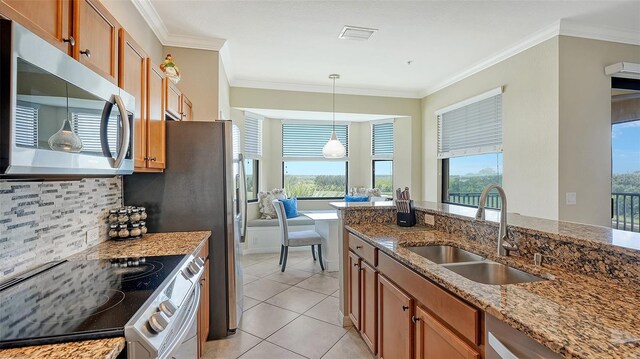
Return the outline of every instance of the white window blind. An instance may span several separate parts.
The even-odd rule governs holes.
[[[324,158],[322,152],[323,147],[330,139],[332,131],[332,124],[300,123],[282,123],[282,153],[284,158]],[[336,136],[346,149],[346,156],[348,157],[348,124],[335,124]]]
[[[372,124],[372,156],[375,158],[392,158],[394,153],[394,122],[373,123]]]
[[[262,155],[262,134],[263,118],[257,115],[247,113],[245,119],[245,157],[253,159],[261,159]]]
[[[23,106],[18,104],[16,107],[16,119],[15,124],[16,130],[15,134],[16,136],[15,141],[16,145],[37,148],[38,146],[38,109],[30,106]]]
[[[240,129],[237,125],[233,124],[232,127],[232,145],[233,157],[234,159],[238,159],[241,152],[241,133]]]
[[[74,132],[79,136],[82,141],[83,146],[82,151],[85,152],[102,153],[102,149],[100,135],[100,131],[101,113],[72,112],[72,124]],[[118,122],[119,120],[116,115],[112,115],[109,120],[107,127],[107,136],[110,150],[115,156],[118,146],[118,133],[119,127]]]
[[[443,109],[436,112],[438,123],[438,158],[446,158],[478,154],[502,152],[502,89],[498,88]]]

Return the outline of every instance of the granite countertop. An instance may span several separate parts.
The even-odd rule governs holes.
[[[121,241],[108,240],[75,255],[70,256],[66,260],[108,259],[124,257],[140,257],[185,254],[194,253],[211,235],[210,231],[192,232],[154,233],[145,235],[141,240]],[[116,359],[125,347],[125,337],[112,338],[36,346],[24,347],[0,350],[0,359],[38,359],[87,358]]]
[[[640,358],[640,311],[638,307],[640,292],[619,285],[612,281],[604,281],[547,266],[537,267],[521,259],[513,257],[495,259],[495,248],[489,248],[460,236],[449,234],[424,227],[413,227],[409,230],[392,225],[368,223],[348,226],[346,228],[392,257],[486,312],[506,322],[552,350],[568,358]],[[448,244],[465,249],[545,278],[545,281],[506,285],[486,285],[469,280],[402,247],[404,245]]]

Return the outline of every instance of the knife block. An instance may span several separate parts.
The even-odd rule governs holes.
[[[398,209],[397,216],[397,220],[396,222],[398,226],[405,227],[411,227],[416,225],[416,216],[413,199],[408,201],[409,207],[409,212],[402,212]]]

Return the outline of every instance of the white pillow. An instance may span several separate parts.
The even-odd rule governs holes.
[[[272,219],[277,218],[277,214],[273,205],[272,201],[275,199],[282,199],[287,198],[284,189],[275,189],[265,192],[259,192],[258,196],[259,210],[261,215],[260,219]]]

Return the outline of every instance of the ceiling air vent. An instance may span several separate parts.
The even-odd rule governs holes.
[[[346,25],[342,30],[338,38],[343,39],[363,41],[369,40],[378,29],[350,26]]]

